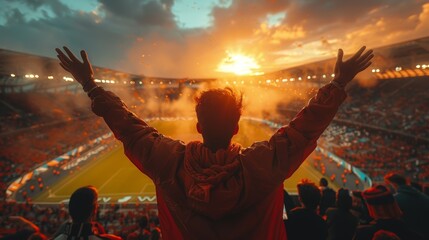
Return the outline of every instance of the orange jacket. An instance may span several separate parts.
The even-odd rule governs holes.
[[[93,112],[104,119],[118,140],[122,141],[127,156],[139,170],[151,178],[155,183],[160,222],[164,239],[287,239],[282,219],[283,201],[283,181],[291,176],[316,146],[316,141],[332,120],[340,105],[345,99],[345,92],[330,83],[319,90],[319,91],[288,125],[281,128],[267,141],[257,142],[245,149],[234,143],[227,149],[212,153],[200,142],[185,143],[163,136],[127,109],[126,105],[114,94],[99,88],[91,93]]]

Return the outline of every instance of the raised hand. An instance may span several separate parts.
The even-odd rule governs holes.
[[[63,47],[67,55],[65,54],[58,48],[55,49],[58,54],[57,56],[60,61],[60,65],[67,71],[73,75],[74,79],[80,83],[83,87],[84,91],[88,91],[96,85],[93,78],[93,70],[86,53],[83,49],[80,53],[83,61],[82,63],[67,47]]]
[[[352,57],[345,61],[343,61],[343,56],[344,54],[342,49],[339,49],[338,54],[337,60],[334,71],[335,75],[334,81],[338,82],[343,88],[348,83],[360,72],[364,70],[370,66],[372,62],[370,60],[374,57],[373,50],[369,50],[364,53],[366,47],[364,46],[356,52]]]

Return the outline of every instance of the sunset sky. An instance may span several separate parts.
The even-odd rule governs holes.
[[[173,77],[211,77],[224,76],[226,71],[238,74],[257,74],[281,69],[335,56],[338,48],[343,48],[347,53],[355,50],[362,45],[375,47],[422,37],[429,35],[429,2],[420,0],[260,0],[0,0],[0,48],[52,57],[56,56],[54,48],[66,45],[75,51],[86,49],[93,64],[118,70],[150,76]]]

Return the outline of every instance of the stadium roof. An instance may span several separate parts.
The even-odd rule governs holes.
[[[425,37],[381,47],[374,49],[376,56],[373,61],[373,66],[378,67],[383,67],[384,69],[393,68],[400,66],[410,68],[414,68],[418,65],[423,64],[427,64],[429,70],[429,37]],[[58,60],[56,59],[0,49],[0,76],[9,76],[12,74],[20,75],[31,74],[37,74],[41,76],[47,75],[64,76],[65,72],[58,64]],[[325,60],[311,63],[291,68],[279,70],[265,75],[267,77],[279,75],[285,76],[290,75],[298,75],[303,74],[308,75],[324,73],[330,76],[336,59],[332,58]],[[147,77],[140,75],[131,74],[106,68],[98,67],[94,67],[95,77],[106,79],[133,79],[138,80],[142,79],[165,80],[171,80],[194,81],[194,82],[211,80],[215,79],[182,79]]]

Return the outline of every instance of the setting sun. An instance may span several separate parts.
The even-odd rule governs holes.
[[[256,70],[260,69],[260,66],[254,58],[242,54],[226,52],[228,56],[224,58],[218,66],[217,71],[220,72],[229,73],[233,73],[237,75],[253,75],[262,74]]]

